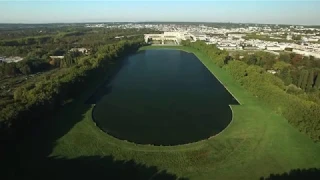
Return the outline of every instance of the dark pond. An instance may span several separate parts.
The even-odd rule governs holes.
[[[140,144],[171,145],[183,144],[197,141],[205,139],[218,133],[224,129],[230,122],[232,118],[232,114],[229,104],[237,104],[237,102],[220,83],[193,54],[177,50],[146,50],[128,57],[123,62],[121,67],[111,80],[97,90],[99,99],[96,103],[93,113],[93,117],[98,126],[104,131],[117,138],[126,140]]]

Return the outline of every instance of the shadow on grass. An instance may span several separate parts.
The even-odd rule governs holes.
[[[102,98],[104,96],[112,92],[112,87],[107,85],[108,84],[104,85],[98,88],[94,94],[86,101],[86,104],[95,104],[99,102]]]
[[[265,177],[261,177],[260,180],[297,180],[319,180],[320,178],[320,169],[315,168],[311,168],[309,169],[295,169],[291,170],[288,174],[287,172],[280,174],[270,174],[269,177],[263,178]]]
[[[40,119],[30,127],[23,128],[24,132],[17,138],[13,140],[7,141],[6,148],[0,156],[5,155],[4,160],[0,163],[1,167],[0,179],[82,179],[86,178],[91,179],[142,179],[140,180],[148,179],[155,180],[159,179],[172,180],[178,179],[182,180],[185,178],[179,178],[175,175],[159,169],[154,166],[149,167],[145,165],[136,163],[132,160],[124,161],[115,160],[113,156],[83,156],[71,159],[56,157],[49,157],[56,145],[57,141],[71,130],[75,125],[81,121],[92,106],[87,100],[93,97],[92,93],[99,91],[98,96],[92,99],[91,103],[98,101],[104,94],[112,91],[107,85],[110,80],[120,69],[123,63],[120,63],[120,66],[115,67],[111,76],[97,89],[97,84],[101,84],[101,80],[93,81],[83,86],[92,88],[87,89],[74,101],[63,106],[52,118],[50,114],[41,116],[46,118]],[[70,148],[82,148],[80,147],[71,145]],[[75,151],[81,151],[81,149],[75,149]],[[0,148],[0,152],[4,149]]]
[[[187,180],[184,178],[179,178],[175,175],[169,173],[165,171],[159,171],[157,167],[153,166],[149,167],[141,164],[136,164],[133,160],[127,161],[119,161],[115,160],[112,156],[101,157],[95,156],[90,157],[81,157],[73,159],[68,159],[53,157],[46,159],[43,164],[39,164],[26,171],[19,174],[14,178],[20,179],[25,177],[39,179],[86,179],[84,178],[93,179],[119,179],[142,180]]]

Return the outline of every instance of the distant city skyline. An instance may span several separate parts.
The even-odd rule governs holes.
[[[320,6],[320,1],[226,1],[150,1],[96,1],[92,2],[86,1],[50,1],[46,0],[36,1],[20,1],[15,0],[11,1],[0,1],[0,23],[74,23],[97,22],[159,22],[163,21],[174,22],[221,22],[244,23],[281,24],[314,25],[320,25],[320,16],[318,11]]]

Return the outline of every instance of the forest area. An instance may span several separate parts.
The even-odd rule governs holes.
[[[24,57],[22,61],[15,63],[0,62],[0,129],[1,143],[7,143],[18,138],[19,134],[36,122],[45,119],[60,108],[71,99],[76,98],[85,82],[99,75],[103,75],[119,59],[135,51],[144,44],[143,34],[151,31],[144,29],[78,29],[66,30],[62,31],[61,29],[50,31],[50,35],[38,37],[34,37],[32,33],[26,34],[27,38],[20,35],[18,39],[9,39],[3,38],[3,34],[0,35],[0,56],[19,56]],[[78,51],[69,51],[73,48],[85,48],[89,50],[85,54]],[[50,56],[64,56],[60,59],[50,58]],[[114,38],[118,36],[124,36],[121,38]]]
[[[285,52],[281,52],[279,56],[271,54],[267,52],[258,51],[253,53],[243,52],[237,52],[232,55],[233,59],[237,59],[242,61],[249,65],[254,65],[258,66],[262,68],[266,71],[270,70],[274,72],[276,76],[280,78],[284,83],[285,86],[287,86],[287,91],[300,97],[320,104],[320,60],[313,57],[303,56],[299,54]]]
[[[215,45],[207,45],[203,42],[198,42],[193,43],[184,40],[183,45],[192,47],[204,53],[209,56],[213,63],[224,69],[238,82],[247,90],[276,112],[286,118],[288,122],[317,142],[320,140],[320,89],[319,85],[320,77],[320,61],[311,57],[303,57],[300,55],[283,53],[278,57],[269,53],[263,52],[258,52],[252,53],[244,52],[244,54],[235,54],[231,57],[227,51],[218,49]],[[274,70],[276,74],[269,73],[268,70]]]

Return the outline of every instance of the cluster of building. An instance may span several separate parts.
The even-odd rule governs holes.
[[[145,37],[146,42],[150,42],[150,40],[160,40],[164,45],[164,41],[174,39],[177,44],[183,40],[190,39],[193,41],[199,40],[204,41],[208,44],[216,44],[218,48],[228,50],[262,50],[277,54],[280,51],[284,51],[289,50],[295,53],[307,56],[313,56],[320,59],[320,29],[310,28],[305,28],[302,26],[294,26],[282,28],[272,28],[267,26],[263,27],[256,27],[252,26],[235,28],[218,28],[201,25],[196,26],[194,25],[171,25],[173,24],[166,25],[162,24],[158,25],[151,25],[146,24],[142,25],[134,25],[131,27],[152,28],[160,31],[164,31],[164,33],[158,34],[146,34]],[[298,40],[292,38],[294,37],[299,37],[301,38]],[[128,24],[126,28],[130,27]]]
[[[145,42],[151,42],[156,41],[160,44],[165,44],[166,40],[174,44],[180,44],[181,40],[204,41],[208,44],[216,44],[218,48],[228,50],[262,50],[274,53],[289,50],[295,53],[307,56],[313,56],[320,59],[320,29],[298,26],[259,25],[252,25],[254,24],[246,25],[240,24],[227,27],[222,25],[218,26],[207,24],[197,25],[199,24],[181,23],[171,23],[173,24],[155,23],[102,23],[98,24],[85,24],[85,27],[92,28],[115,28],[128,29],[132,28],[139,29],[151,29],[164,32],[159,34],[145,34]],[[0,57],[0,62],[18,62],[24,59],[20,57]],[[85,48],[73,48],[69,51],[78,51],[84,54],[88,54],[89,50]],[[51,56],[51,59],[60,59],[64,56]],[[122,38],[121,36],[114,38]],[[299,37],[298,41],[295,37]]]
[[[79,52],[83,54],[88,55],[90,50],[91,49],[83,48],[73,48],[68,51],[73,52]],[[65,57],[63,56],[49,56],[51,60],[59,59],[63,59]]]
[[[5,57],[0,56],[0,64],[1,62],[10,63],[16,63],[23,60],[23,58],[18,56],[7,57],[3,56]],[[88,55],[90,51],[90,49],[84,48],[73,48],[68,51],[73,52],[79,52],[83,54]],[[50,56],[50,58],[51,60],[56,59],[62,59],[65,57],[63,56]]]
[[[86,24],[85,27],[92,28],[101,28],[106,26],[103,24]]]
[[[233,38],[233,36],[231,36],[226,37],[210,37],[207,43],[210,44],[217,44],[217,45],[220,49],[233,50],[256,50],[277,51],[275,52],[289,50],[295,53],[300,54],[306,56],[313,56],[317,58],[320,58],[320,43],[312,43],[308,42],[308,43],[304,42],[300,43],[292,42],[281,42],[255,39]]]

